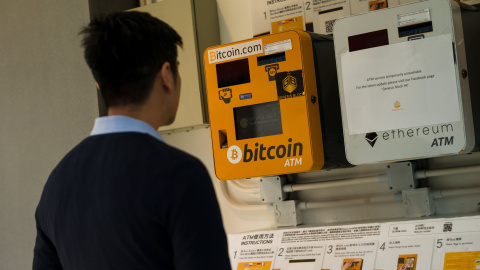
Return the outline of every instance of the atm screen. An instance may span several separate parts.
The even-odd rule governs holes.
[[[275,101],[273,102],[263,103],[247,106],[234,108],[234,114],[236,137],[237,140],[262,137],[283,134],[279,101]]]
[[[382,46],[389,45],[388,32],[386,28],[382,30],[374,31],[366,33],[350,36],[348,37],[349,51],[352,52],[372,48]]]
[[[216,65],[217,80],[218,88],[222,88],[230,86],[242,84],[250,82],[250,74],[248,58],[240,60],[222,63]]]

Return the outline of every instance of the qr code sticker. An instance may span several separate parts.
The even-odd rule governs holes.
[[[451,232],[452,230],[453,224],[450,222],[448,222],[444,224],[443,228],[443,232]]]
[[[330,21],[325,21],[325,23],[326,33],[329,34],[333,33],[333,28],[334,22],[337,20],[328,20]]]

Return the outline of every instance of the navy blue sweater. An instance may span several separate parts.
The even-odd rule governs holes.
[[[64,157],[51,174],[46,184],[36,212],[37,236],[34,252],[33,269],[86,269],[90,270],[101,269],[230,269],[225,231],[223,227],[219,208],[211,181],[205,167],[197,159],[146,134],[131,132],[89,136]]]

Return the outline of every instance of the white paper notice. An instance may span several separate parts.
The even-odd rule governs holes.
[[[410,25],[423,22],[429,21],[431,20],[430,15],[429,9],[428,8],[426,9],[418,10],[414,12],[398,14],[397,16],[398,24],[399,28],[401,26]]]
[[[287,39],[289,40],[285,40],[277,42],[264,45],[264,47],[265,55],[269,55],[275,53],[291,50],[292,50],[292,44],[291,39]]]
[[[423,39],[384,46],[342,54],[341,58],[343,82],[343,89],[347,116],[348,132],[351,135],[380,131],[455,122],[460,120],[459,89],[457,89],[457,82],[450,35],[443,35]]]

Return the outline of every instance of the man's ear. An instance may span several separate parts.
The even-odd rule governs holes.
[[[159,75],[162,82],[162,84],[168,92],[172,92],[174,89],[174,79],[173,74],[170,63],[166,61],[162,66],[162,67],[158,75],[158,77]]]

